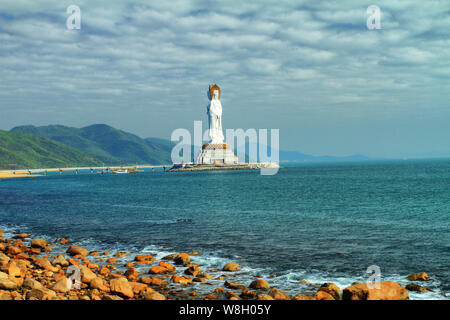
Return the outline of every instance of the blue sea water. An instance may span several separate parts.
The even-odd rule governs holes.
[[[0,181],[0,228],[42,235],[51,239],[66,236],[92,250],[109,249],[149,252],[161,255],[175,252],[197,250],[202,254],[193,260],[209,267],[221,267],[225,262],[236,261],[244,267],[238,275],[240,282],[261,274],[270,284],[293,294],[303,293],[314,290],[311,286],[298,283],[302,278],[311,283],[334,282],[343,287],[355,281],[366,281],[370,274],[365,272],[370,265],[380,266],[382,280],[394,280],[406,285],[405,277],[412,273],[425,271],[434,279],[424,284],[435,291],[427,293],[409,293],[412,299],[448,299],[450,294],[450,159],[335,163],[285,164],[275,176],[264,176],[255,171],[177,172],[150,171],[134,174],[101,175],[95,174],[57,174],[30,179],[13,179]]]

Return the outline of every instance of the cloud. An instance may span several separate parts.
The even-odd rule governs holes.
[[[81,30],[66,30],[66,3],[58,1],[2,1],[0,20],[0,107],[4,110],[21,110],[29,114],[35,109],[35,101],[42,101],[49,106],[44,110],[65,109],[69,115],[73,110],[73,118],[53,120],[61,122],[68,121],[75,125],[82,114],[82,103],[95,101],[98,118],[92,121],[102,121],[101,115],[113,109],[117,112],[117,123],[132,113],[133,106],[147,105],[148,118],[163,105],[165,114],[179,109],[191,112],[204,102],[204,87],[213,81],[223,85],[230,108],[244,106],[262,123],[276,119],[269,110],[281,100],[283,104],[278,123],[286,127],[301,126],[295,116],[301,110],[311,113],[306,118],[324,119],[339,105],[340,110],[348,108],[348,127],[356,114],[367,119],[382,118],[386,113],[373,105],[391,104],[389,115],[404,115],[406,108],[420,108],[418,101],[431,105],[448,105],[449,98],[448,81],[450,66],[450,7],[446,1],[428,1],[426,5],[418,1],[381,0],[376,3],[382,10],[382,30],[366,30],[366,5],[347,0],[329,2],[317,1],[263,1],[243,3],[239,1],[132,1],[76,1],[81,10]],[[10,127],[32,121],[6,113],[0,119],[0,127]],[[172,124],[179,126],[191,115],[177,112]],[[165,129],[164,119],[153,122],[154,134]],[[150,126],[126,128],[145,136]],[[245,117],[235,116],[236,125],[245,127]],[[443,109],[431,109],[442,117],[447,115]],[[10,123],[8,119],[20,119],[23,123]],[[354,111],[355,103],[364,106]],[[318,128],[323,124],[317,119]]]

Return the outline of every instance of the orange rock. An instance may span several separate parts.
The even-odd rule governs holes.
[[[324,291],[318,291],[314,296],[313,300],[336,300],[332,295]]]
[[[121,278],[125,278],[123,275],[119,274],[110,273],[107,275],[111,278],[117,279]]]
[[[130,268],[134,267],[134,263],[131,262],[127,262],[125,265],[125,267]]]
[[[133,298],[134,294],[132,288],[130,284],[126,278],[121,278],[117,279],[112,279],[110,282],[111,293],[120,295],[120,296],[128,298]]]
[[[73,258],[69,258],[68,257],[67,262],[69,262],[70,265],[77,265],[81,262],[80,261],[72,259]]]
[[[214,300],[219,298],[215,295],[211,293],[212,294],[209,294],[204,298],[208,300]]]
[[[255,289],[261,289],[268,290],[270,287],[270,285],[265,281],[261,279],[257,279],[253,281],[252,281],[249,287]]]
[[[159,266],[154,266],[150,268],[149,271],[150,274],[163,274],[167,272],[168,271],[165,267]]]
[[[115,257],[124,257],[126,254],[123,252],[118,252],[113,255]]]
[[[55,240],[60,242],[60,243],[64,245],[69,243],[69,239],[66,237],[62,238],[58,238]]]
[[[274,288],[270,290],[269,295],[273,297],[276,300],[290,300],[290,297],[286,294],[280,290],[275,288]]]
[[[226,280],[224,284],[225,286],[226,287],[232,289],[243,289],[241,290],[248,288],[244,285],[232,283],[230,281]]]
[[[405,300],[409,298],[408,290],[407,290],[397,283],[392,281],[384,281],[373,284],[379,284],[379,290],[375,287],[370,289],[366,283],[362,283],[355,285],[350,286],[345,288],[342,296],[343,300]]]
[[[257,296],[257,300],[273,300],[275,299],[271,296],[267,294],[265,295],[259,295]]]
[[[112,257],[110,258],[108,258],[107,261],[109,263],[117,263],[117,259]]]
[[[108,275],[110,272],[110,270],[104,266],[103,266],[98,269],[98,273],[99,273],[103,275]]]
[[[22,252],[23,251],[19,248],[15,246],[13,246],[11,245],[6,248],[7,253],[10,255],[16,255]]]
[[[419,272],[421,273],[415,273],[410,275],[405,279],[412,281],[429,281],[430,279],[427,273],[423,272]]]
[[[256,298],[257,295],[256,292],[249,290],[244,290],[242,291],[240,296],[244,298],[249,298],[253,299]]]
[[[128,279],[128,280],[132,280],[137,279],[138,275],[139,275],[137,271],[135,269],[131,268],[127,270],[126,270],[124,274]]]
[[[318,291],[322,291],[327,293],[331,295],[335,300],[340,300],[341,298],[340,289],[336,284],[332,283],[324,283],[318,290]]]
[[[89,256],[99,256],[99,253],[96,251],[91,251],[93,252],[89,252]]]
[[[17,277],[21,276],[21,269],[19,268],[14,260],[9,260],[5,265],[0,268],[0,270],[6,273],[11,277]]]
[[[298,294],[300,295],[296,295],[292,300],[314,300],[314,298],[310,296],[304,295]]]
[[[240,265],[236,263],[228,263],[223,267],[223,271],[227,271],[232,272],[236,271],[240,269]]]
[[[31,247],[34,248],[46,249],[47,245],[47,241],[43,239],[37,238],[36,238],[31,241]]]
[[[216,293],[224,293],[225,291],[225,289],[223,288],[217,288],[213,291]]]
[[[52,265],[48,259],[44,258],[38,258],[40,259],[35,259],[37,260],[33,263],[37,266],[45,270],[53,272],[58,272],[59,269],[58,269]]]
[[[185,276],[180,277],[176,275],[175,275],[171,277],[172,282],[176,283],[185,284],[185,285],[188,284],[192,282],[192,278]]]
[[[145,292],[147,289],[148,288],[146,284],[141,283],[137,282],[129,282],[130,286],[131,286],[133,291],[135,294],[139,294],[141,292]]]
[[[28,251],[29,254],[40,254],[40,249],[38,248],[30,248]]]
[[[23,233],[22,234],[18,234],[13,236],[13,239],[24,239],[29,238],[29,234]]]
[[[87,256],[89,252],[85,249],[81,247],[73,245],[68,248],[67,253],[71,255],[72,256],[80,255],[83,256]]]
[[[182,265],[186,265],[190,263],[190,256],[186,253],[183,252],[183,253],[178,254],[174,259],[175,263],[178,264]]]
[[[195,266],[192,266],[188,268],[183,272],[186,274],[191,275],[195,277],[199,272],[201,272],[200,268],[199,268]]]
[[[166,268],[168,272],[176,272],[176,267],[170,264],[163,261],[160,261],[159,266]]]
[[[84,265],[90,269],[93,270],[95,270],[99,268],[98,264],[91,262],[87,261],[89,262],[85,262]]]
[[[141,277],[139,281],[148,285],[152,285],[159,286],[166,285],[169,283],[165,281],[156,277]]]
[[[134,259],[135,261],[140,262],[147,263],[151,263],[156,259],[151,255],[136,255]]]
[[[105,284],[104,280],[98,277],[95,278],[90,281],[89,286],[92,289],[96,289],[102,291],[109,291],[109,289]]]
[[[144,294],[144,299],[147,300],[166,300],[166,297],[163,295],[157,292],[148,292]]]

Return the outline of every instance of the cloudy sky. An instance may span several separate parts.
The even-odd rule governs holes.
[[[78,127],[96,123],[105,123],[144,137],[155,136],[170,139],[171,132],[178,127],[192,130],[194,119],[206,122],[207,84],[217,83],[222,89],[223,123],[224,128],[280,128],[280,144],[283,149],[318,155],[346,155],[360,153],[375,157],[450,156],[450,0],[408,1],[404,0],[336,1],[186,1],[90,1],[72,0],[68,1],[2,0],[0,4],[0,129],[8,130],[17,125],[32,124],[36,125],[59,124]],[[81,30],[67,30],[67,7],[73,4],[81,8]],[[368,5],[377,5],[381,10],[381,29],[369,30],[366,25]]]

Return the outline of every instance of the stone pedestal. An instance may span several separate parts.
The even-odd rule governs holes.
[[[200,152],[194,162],[195,164],[206,165],[229,165],[238,164],[238,157],[234,155],[234,152],[230,149],[226,143],[222,143],[220,144],[204,144]]]

